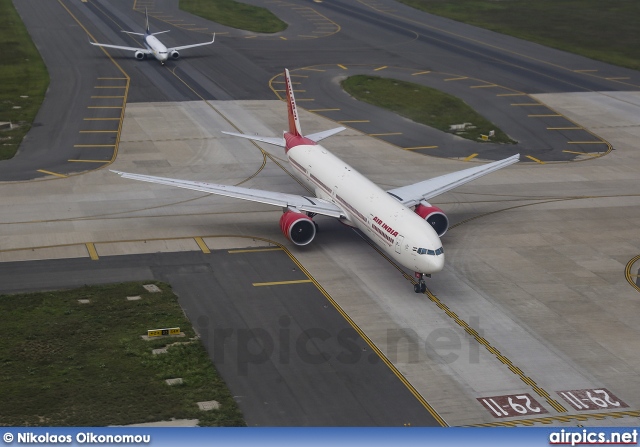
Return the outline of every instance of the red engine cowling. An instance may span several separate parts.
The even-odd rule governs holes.
[[[434,229],[439,236],[443,236],[446,232],[448,228],[449,223],[448,219],[444,213],[441,209],[433,205],[420,203],[416,206],[415,211],[418,215],[427,221]]]
[[[309,244],[314,238],[316,234],[316,228],[314,223],[311,218],[304,214],[288,210],[280,217],[280,227],[285,237],[295,244],[301,246]]]

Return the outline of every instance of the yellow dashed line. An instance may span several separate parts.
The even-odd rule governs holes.
[[[207,254],[211,253],[210,250],[204,241],[201,237],[195,237],[194,239],[196,243],[199,247],[203,253]]]
[[[478,156],[480,154],[476,153],[475,153],[470,155],[465,158],[464,157],[464,161],[469,161],[474,158]]]
[[[389,67],[387,66],[383,66],[379,67],[373,70],[374,71],[380,71],[385,69]]]
[[[445,82],[451,81],[464,80],[469,78],[467,77],[454,77],[456,78],[452,78],[444,79]]]
[[[566,153],[570,153],[580,155],[585,155],[589,156],[594,157],[600,156],[600,153],[591,153],[579,152],[575,151],[563,150],[562,152]]]
[[[97,251],[95,247],[94,243],[86,243],[85,245],[89,254],[90,258],[93,260],[98,260],[99,258]]]
[[[484,85],[471,86],[469,87],[473,89],[480,88],[489,88],[498,87],[498,85],[496,84],[488,84]]]
[[[46,174],[53,175],[61,178],[65,178],[69,176],[62,174],[49,171],[41,169],[40,169],[36,171],[39,172]]]
[[[546,163],[538,159],[528,155],[526,155],[526,157],[540,164],[544,164]]]
[[[402,148],[405,150],[414,150],[427,149],[431,149],[438,148],[438,146],[420,146],[418,147],[412,147]]]
[[[348,70],[349,69],[345,66],[341,64],[338,64],[336,65],[344,70]]]
[[[313,282],[309,279],[306,279],[302,280],[297,280],[285,281],[273,282],[255,283],[251,284],[256,287],[266,286],[281,285],[300,284],[307,283],[311,283]]]
[[[420,71],[422,72],[413,73],[412,76],[422,75],[423,74],[428,74],[432,72],[430,71]]]

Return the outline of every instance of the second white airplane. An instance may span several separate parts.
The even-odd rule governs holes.
[[[145,48],[121,46],[108,44],[103,44],[89,41],[92,45],[123,50],[134,51],[134,56],[140,60],[144,59],[148,56],[153,56],[164,65],[170,56],[174,60],[180,57],[179,51],[185,49],[201,46],[213,44],[215,39],[215,32],[213,35],[212,41],[170,48],[168,48],[157,39],[155,35],[168,32],[170,31],[163,31],[155,33],[150,33],[148,14],[145,8],[146,30],[144,34],[135,32],[123,31],[125,33],[143,36],[143,41]]]
[[[125,178],[167,185],[278,206],[284,210],[280,220],[280,228],[287,239],[297,245],[308,245],[316,236],[316,225],[312,218],[318,214],[333,217],[365,234],[387,255],[406,268],[413,270],[418,281],[414,286],[415,293],[426,292],[424,277],[442,271],[444,264],[444,251],[440,238],[448,229],[448,219],[442,210],[430,204],[427,200],[480,177],[517,162],[520,154],[505,159],[437,177],[410,185],[385,191],[340,159],[316,143],[345,129],[341,127],[304,136],[302,134],[289,72],[285,68],[285,77],[288,107],[289,129],[281,138],[256,136],[227,132],[223,133],[284,147],[286,155],[295,175],[314,191],[315,196],[296,195],[232,186],[143,175],[113,171]]]

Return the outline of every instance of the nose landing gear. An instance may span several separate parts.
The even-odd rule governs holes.
[[[425,277],[429,277],[430,279],[431,275],[429,274],[424,274],[419,272],[415,272],[415,277],[418,278],[418,283],[414,284],[414,292],[417,293],[425,293],[426,291],[426,284],[424,279]]]

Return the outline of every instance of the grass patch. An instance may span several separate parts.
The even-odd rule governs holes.
[[[180,0],[179,5],[180,9],[203,18],[226,26],[249,31],[261,33],[274,33],[282,31],[287,28],[287,24],[271,13],[268,9],[242,3],[232,0]]]
[[[176,342],[189,342],[195,333],[168,285],[156,282],[162,293],[147,293],[140,282],[111,285],[85,287],[73,290],[0,296],[3,335],[0,339],[0,386],[2,401],[0,408],[0,425],[17,426],[106,426],[176,419],[200,419],[200,426],[245,426],[241,414],[227,387],[217,373],[201,343],[197,341],[170,347],[167,354],[152,355],[151,350]],[[187,336],[146,341],[140,338],[147,329],[179,326]],[[216,400],[222,404],[220,410],[200,411],[195,402]],[[183,385],[167,386],[164,379],[182,377]],[[127,301],[126,296],[142,295],[140,301]],[[90,304],[79,304],[77,299],[90,299]]]
[[[33,121],[42,103],[49,81],[48,73],[42,60],[11,0],[0,0],[0,39],[2,43],[0,71],[0,121],[20,124],[16,129],[0,131],[0,160],[9,159],[15,155],[22,140],[31,127]]]
[[[482,134],[488,135],[491,130],[495,130],[495,136],[491,138],[491,142],[508,143],[515,143],[507,135],[458,98],[435,89],[416,84],[393,79],[362,75],[357,75],[348,78],[341,83],[344,90],[357,99],[379,107],[388,109],[414,121],[449,133],[451,124],[471,123],[476,127],[458,135],[467,139],[478,140]]]
[[[463,0],[397,0],[403,3],[424,11],[495,31],[613,64],[634,69],[640,69],[640,35],[637,22],[640,15],[640,2],[633,0],[517,0],[494,1]]]

